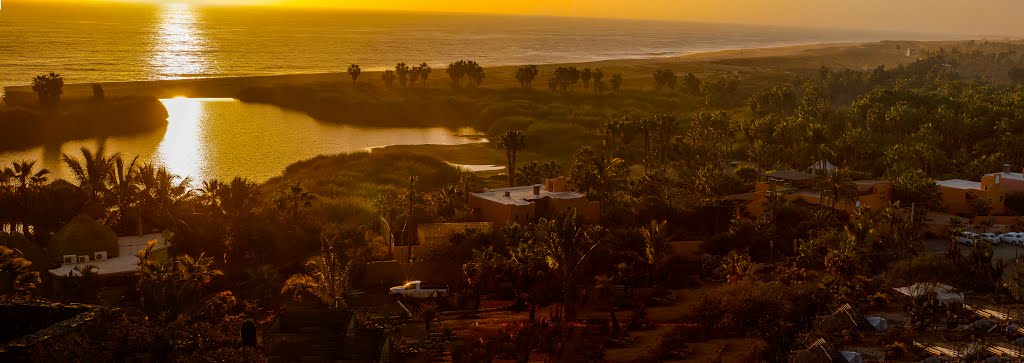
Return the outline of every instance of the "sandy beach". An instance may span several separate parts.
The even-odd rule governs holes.
[[[699,76],[722,74],[732,74],[770,81],[789,74],[813,71],[823,66],[838,69],[849,68],[858,69],[880,65],[892,66],[912,62],[921,50],[949,47],[958,41],[919,42],[915,41],[884,41],[865,43],[838,43],[814,44],[769,48],[742,49],[690,54],[682,56],[639,59],[611,60],[583,63],[539,65],[540,73],[539,80],[544,80],[557,67],[570,65],[580,67],[601,68],[607,75],[621,73],[625,79],[624,88],[638,89],[650,86],[649,77],[655,69],[668,68],[680,73],[693,73]],[[162,98],[181,97],[234,97],[239,91],[251,87],[342,83],[351,84],[347,74],[339,72],[318,74],[289,74],[269,76],[210,78],[102,83],[108,95],[140,95]],[[518,85],[513,77],[516,66],[486,67],[487,77],[483,88],[506,88]],[[91,84],[70,84],[65,86],[65,96],[72,97],[91,97]],[[448,81],[443,69],[435,69],[428,82],[427,87],[448,87]],[[380,72],[364,71],[359,79],[359,83],[381,84]],[[7,87],[7,92],[29,92],[28,86]]]

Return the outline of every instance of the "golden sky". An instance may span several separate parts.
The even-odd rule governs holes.
[[[221,3],[256,5],[273,5],[364,9],[519,14],[677,20],[801,26],[896,30],[969,34],[974,35],[1024,35],[1024,22],[1020,21],[1020,14],[1024,13],[1024,0],[371,0],[122,0],[160,3],[164,2]]]

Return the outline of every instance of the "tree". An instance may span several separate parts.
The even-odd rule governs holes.
[[[59,105],[61,97],[63,93],[64,80],[61,75],[52,72],[45,75],[39,75],[33,78],[32,85],[32,89],[37,95],[40,105],[44,107],[53,108]]]
[[[520,130],[510,130],[499,136],[495,141],[495,146],[504,149],[506,154],[508,173],[508,181],[509,187],[515,186],[516,160],[517,154],[526,147],[525,134]]]
[[[395,72],[391,70],[386,70],[382,75],[382,79],[384,82],[386,87],[390,89],[391,88],[392,88],[396,77],[395,76]]]
[[[217,180],[206,182],[200,193],[204,202],[213,212],[212,216],[220,221],[225,234],[223,243],[227,252],[224,256],[228,262],[240,262],[245,253],[269,252],[267,251],[257,251],[241,244],[248,242],[243,238],[245,235],[247,222],[251,220],[261,202],[260,195],[257,184],[244,178],[235,177],[231,182],[223,183]]]
[[[395,72],[397,75],[400,86],[404,88],[407,86],[409,73],[411,72],[411,68],[404,63],[398,63],[395,67]]]
[[[589,89],[590,85],[590,82],[593,77],[593,74],[590,68],[585,68],[580,72],[580,77],[583,83],[584,89]]]
[[[688,93],[692,95],[699,95],[701,91],[701,80],[692,73],[687,73],[684,77],[683,81],[683,85]]]
[[[1008,72],[1008,76],[1011,81],[1015,83],[1024,83],[1024,68],[1020,67],[1012,67]]]
[[[570,322],[575,319],[576,284],[577,276],[581,265],[587,260],[590,255],[602,242],[602,230],[598,227],[588,226],[583,223],[582,217],[574,209],[550,219],[544,217],[534,225],[533,236],[541,253],[546,257],[547,268],[561,286],[563,319]]]
[[[103,102],[105,98],[105,92],[101,84],[99,83],[93,83],[92,85],[93,97],[93,101],[99,103],[99,102]]]
[[[428,78],[432,71],[432,69],[425,61],[417,67],[417,71],[424,87],[426,87],[427,82]]]
[[[117,228],[122,232],[131,230],[131,217],[133,214],[136,218],[136,227],[135,232],[140,235],[142,234],[141,227],[141,211],[138,204],[139,197],[138,182],[138,172],[139,168],[137,155],[127,165],[121,156],[114,157],[114,164],[109,191],[109,198],[113,201],[112,205],[115,207],[112,219],[117,224]]]
[[[446,67],[446,71],[451,81],[453,88],[458,88],[462,86],[462,81],[466,75],[467,70],[466,69],[465,60],[461,60],[456,62],[451,63]]]
[[[667,69],[659,69],[654,72],[654,77],[656,86],[656,90],[660,91],[664,88],[671,90],[675,89],[677,81],[677,76],[673,70]]]
[[[612,89],[615,92],[619,92],[623,81],[623,77],[621,73],[617,73],[612,75],[610,79],[611,83]]]
[[[644,256],[643,261],[647,265],[648,273],[648,281],[652,284],[658,284],[661,277],[662,268],[668,248],[668,243],[670,239],[667,229],[667,221],[652,221],[647,225],[640,229],[640,233],[643,239],[644,245]]]
[[[311,297],[333,309],[346,309],[348,305],[347,297],[350,287],[349,277],[352,263],[343,252],[342,247],[339,243],[339,234],[331,232],[325,232],[321,237],[321,251],[319,255],[310,259],[306,265],[307,272],[293,275],[287,279],[282,288],[281,293],[299,300]]]
[[[66,154],[62,154],[62,159],[70,170],[87,197],[87,203],[92,206],[104,207],[104,196],[109,195],[108,183],[111,179],[115,160],[120,154],[107,155],[104,146],[101,146],[94,152],[83,146],[80,150],[82,157],[81,161]]]
[[[32,262],[24,258],[22,253],[4,246],[0,246],[0,273],[7,278],[0,287],[8,288],[16,294],[26,294],[33,290],[41,281],[38,273],[30,269]],[[0,293],[5,293],[4,289],[0,289]]]
[[[852,207],[857,200],[857,188],[850,176],[848,171],[844,169],[837,169],[830,171],[826,170],[821,176],[818,181],[819,187],[821,190],[821,199],[823,203],[827,203],[832,209],[836,209],[840,204],[846,204]]]
[[[563,92],[567,92],[571,91],[581,78],[581,72],[575,67],[557,67],[554,73],[554,79]]]
[[[169,172],[164,166],[157,167],[152,164],[145,164],[140,167],[138,172],[139,192],[139,208],[143,213],[142,217],[143,222],[148,222],[150,226],[160,230],[168,228],[176,230],[185,226],[184,217],[193,213],[192,202],[195,198],[195,192],[190,188],[191,178],[182,178]]]
[[[469,78],[471,86],[476,87],[480,86],[484,80],[486,75],[484,69],[478,64],[474,61],[467,61],[467,67],[466,76]]]
[[[218,277],[223,276],[223,272],[213,267],[213,258],[200,254],[197,258],[187,254],[162,262],[153,256],[153,250],[156,245],[156,241],[150,241],[145,249],[138,252],[140,271],[140,277],[136,287],[142,298],[142,304],[145,310],[151,315],[167,314],[173,317],[192,307],[202,299],[206,292],[206,288]]]
[[[356,64],[352,64],[348,67],[347,72],[348,74],[352,80],[353,85],[355,84],[358,78],[362,71],[360,66]]]
[[[515,73],[515,78],[520,84],[523,89],[527,89],[532,88],[532,83],[535,78],[539,73],[538,69],[536,65],[526,65],[518,68]]]

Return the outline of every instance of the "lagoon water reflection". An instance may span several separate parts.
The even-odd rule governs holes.
[[[232,99],[212,99],[174,98],[161,100],[169,112],[168,126],[164,129],[136,135],[72,141],[58,145],[50,145],[22,151],[0,153],[0,166],[23,160],[39,160],[38,166],[46,167],[54,173],[53,177],[68,178],[69,173],[60,161],[61,152],[78,156],[78,149],[83,146],[94,148],[104,144],[110,152],[119,152],[127,156],[139,155],[141,161],[150,161],[165,166],[173,173],[199,180],[240,176],[260,181],[279,175],[287,165],[322,154],[332,154],[365,150],[374,147],[391,145],[442,144],[452,145],[485,141],[462,136],[476,133],[473,129],[419,128],[366,128],[320,122],[304,114],[285,110],[275,106],[245,103]]]

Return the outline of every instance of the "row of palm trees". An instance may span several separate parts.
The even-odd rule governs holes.
[[[215,180],[205,181],[199,189],[192,189],[192,178],[175,175],[162,166],[140,162],[139,157],[127,158],[117,153],[109,154],[103,146],[93,150],[83,147],[77,156],[64,154],[61,159],[70,172],[82,201],[77,212],[84,212],[115,229],[120,234],[143,233],[165,230],[175,230],[186,227],[186,219],[199,215],[225,217],[229,231],[238,217],[243,217],[255,210],[259,194],[255,183],[242,178],[226,182]],[[23,209],[17,207],[24,206],[50,192],[46,187],[50,170],[36,168],[36,162],[22,161],[0,170],[0,201],[4,206],[5,213],[0,214],[0,222],[7,230],[29,232],[33,230]],[[48,236],[36,236],[39,241]]]

